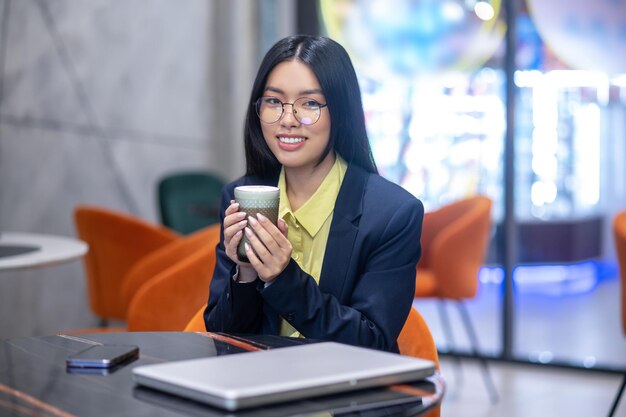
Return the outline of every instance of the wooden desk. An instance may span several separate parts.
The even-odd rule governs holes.
[[[308,342],[304,339],[296,339],[273,336],[259,336],[244,338],[215,333],[190,333],[174,332],[128,333],[121,332],[80,335],[64,335],[10,339],[0,342],[0,415],[23,416],[68,417],[110,416],[200,416],[277,417],[315,415],[326,412],[336,416],[369,416],[394,415],[418,416],[442,401],[445,383],[439,374],[424,381],[281,404],[233,413],[137,386],[133,381],[131,371],[134,366],[168,361],[190,359],[215,355],[232,354],[253,350],[285,347]],[[141,358],[108,374],[84,374],[67,372],[65,362],[66,356],[99,343],[139,345]]]
[[[54,264],[78,258],[84,255],[88,249],[88,245],[84,242],[78,239],[68,237],[44,234],[5,232],[0,232],[0,270],[9,270],[41,266],[50,264]]]

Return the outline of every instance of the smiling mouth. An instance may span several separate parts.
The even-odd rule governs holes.
[[[281,137],[279,136],[278,138],[281,143],[290,144],[295,144],[304,142],[307,139],[304,137]]]

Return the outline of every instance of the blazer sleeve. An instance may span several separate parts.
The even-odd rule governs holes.
[[[358,256],[358,266],[352,276],[347,278],[340,295],[324,293],[311,277],[303,272],[293,260],[271,285],[260,292],[268,304],[306,337],[328,340],[398,352],[396,341],[410,310],[414,295],[416,266],[421,254],[420,238],[424,211],[420,201],[411,196],[396,207],[384,209],[384,202],[360,220],[361,235],[352,257]]]
[[[208,331],[239,333],[258,333],[261,328],[263,313],[263,301],[257,288],[260,284],[260,279],[249,283],[236,283],[232,278],[236,270],[236,264],[225,254],[223,221],[225,216],[225,211],[233,197],[234,184],[225,187],[222,197],[220,212],[220,220],[221,226],[220,241],[216,249],[216,262],[210,286],[208,304],[204,314],[205,326]]]

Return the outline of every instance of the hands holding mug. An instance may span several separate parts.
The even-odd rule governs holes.
[[[234,262],[239,265],[239,282],[249,282],[255,280],[257,276],[265,282],[272,282],[286,267],[291,257],[292,247],[287,237],[287,224],[282,219],[278,220],[278,188],[261,186],[242,186],[235,189],[235,198],[226,210],[224,222],[224,243],[227,256]]]

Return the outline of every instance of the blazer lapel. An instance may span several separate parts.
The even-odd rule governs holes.
[[[362,212],[362,200],[368,176],[367,172],[356,166],[349,165],[338,195],[335,205],[319,283],[320,289],[325,292],[340,296],[343,288],[348,270],[352,262],[353,248],[358,230],[359,222]]]

